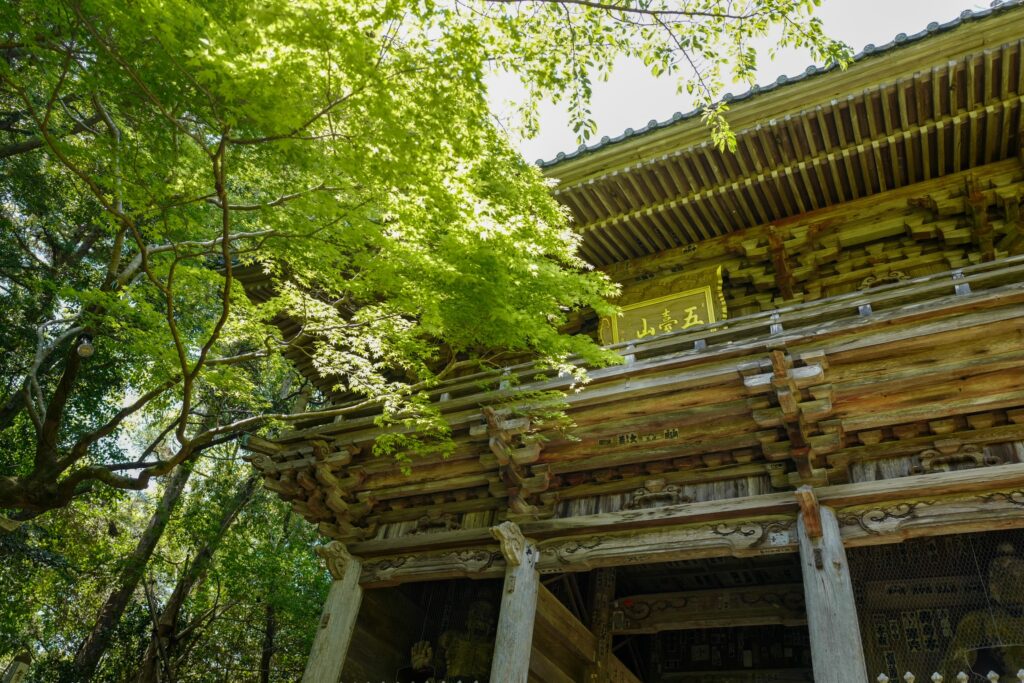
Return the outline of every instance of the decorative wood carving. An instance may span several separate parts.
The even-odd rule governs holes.
[[[424,515],[417,520],[416,528],[410,534],[423,534],[434,533],[457,530],[461,528],[461,524],[456,515],[449,513],[429,513]]]
[[[800,507],[805,529],[809,537],[814,538],[820,538],[822,535],[822,524],[819,504],[812,487],[805,485],[797,489],[796,496],[798,503]]]
[[[672,484],[666,484],[666,479],[652,479],[645,482],[644,486],[635,490],[626,504],[624,504],[623,509],[643,509],[681,503],[690,502],[690,498],[683,495],[680,487]]]
[[[976,493],[966,497],[941,497],[912,501],[899,501],[871,506],[860,507],[841,511],[838,517],[845,541],[855,543],[870,542],[869,538],[902,537],[919,534],[937,533],[944,528],[959,526],[964,533],[973,530],[990,530],[994,528],[1022,526],[1021,513],[1024,509],[1024,488]]]
[[[438,580],[469,576],[475,578],[497,578],[503,576],[505,571],[505,563],[500,551],[480,548],[470,548],[435,552],[427,552],[376,559],[364,562],[362,570],[362,585],[376,586],[389,585],[402,582]]]
[[[605,566],[627,565],[729,555],[743,556],[795,551],[795,522],[791,519],[772,518],[682,526],[664,530],[601,534],[578,538],[540,542],[541,559],[538,568],[542,573],[585,570]]]
[[[691,272],[668,278],[662,278],[650,286],[633,290],[621,303],[621,316],[602,319],[598,328],[602,343],[609,344],[648,337],[716,322],[726,318],[727,311],[722,285],[722,266],[702,271]]]
[[[328,569],[334,579],[341,579],[345,574],[346,569],[349,564],[358,561],[350,555],[345,544],[338,541],[332,541],[316,548],[316,553],[323,558]]]
[[[974,444],[962,444],[957,441],[936,442],[936,447],[922,451],[917,455],[921,463],[915,467],[915,473],[925,473],[947,471],[964,468],[957,466],[979,467],[1004,464],[1004,460],[998,455],[987,453],[982,445]]]
[[[898,271],[890,271],[881,275],[869,275],[862,280],[858,288],[860,290],[865,290],[882,285],[896,283],[911,279],[905,272]]]
[[[659,527],[651,525],[673,507],[594,515],[608,530],[635,522],[641,527],[622,531],[601,531],[568,537],[552,537],[551,523],[572,522],[576,535],[587,520],[557,520],[530,525],[541,533],[539,572],[554,573],[705,557],[740,556],[795,552],[797,547],[795,515],[797,506],[792,494],[776,494],[751,498],[764,500],[777,507],[789,500],[793,512],[753,518],[755,507],[743,519]],[[1023,465],[1007,465],[1000,468],[1006,480],[1018,479],[1013,487],[995,492],[983,487],[976,471],[923,475],[912,482],[929,498],[909,501],[904,497],[857,506],[854,491],[904,491],[906,496],[915,489],[903,480],[834,487],[833,499],[848,502],[836,506],[844,546],[881,544],[913,537],[948,533],[1024,527],[1024,483],[1020,482]],[[481,548],[450,550],[416,549],[408,538],[401,553],[384,557],[372,557],[363,563],[364,584],[378,585],[403,581],[432,580],[459,576],[494,577],[503,576],[505,563],[500,551]],[[677,505],[675,509],[689,511],[677,519],[693,518],[705,504]],[[423,537],[436,545],[443,542],[444,533]],[[361,555],[378,543],[373,541],[358,548]],[[943,482],[942,486],[928,487],[928,482]],[[821,504],[830,504],[823,490]],[[721,501],[714,503],[721,515]]]
[[[768,461],[793,460],[797,471],[792,478],[793,483],[804,482],[825,483],[822,455],[842,448],[842,436],[833,430],[829,433],[820,422],[832,415],[833,387],[824,382],[828,362],[824,352],[806,352],[795,358],[779,347],[769,353],[769,364],[748,364],[738,368],[744,376],[744,385],[752,398],[748,400],[754,421],[761,427],[783,427],[787,436],[780,442],[774,435],[761,440],[762,451]]]
[[[805,623],[803,584],[785,585],[638,595],[621,598],[615,601],[612,630],[615,635],[658,633],[662,631],[777,624],[792,625]]]
[[[513,522],[505,521],[498,525],[490,528],[491,535],[499,541],[501,554],[509,565],[518,566],[522,561],[527,542],[518,525]]]
[[[486,424],[473,426],[471,434],[487,433],[489,437],[489,448],[498,469],[500,490],[493,490],[494,495],[506,495],[509,509],[515,514],[526,515],[537,513],[537,507],[526,500],[529,496],[545,491],[550,484],[550,470],[547,466],[530,467],[540,457],[541,445],[539,441],[523,441],[523,435],[529,433],[532,427],[530,419],[526,417],[510,419],[508,411],[500,411],[485,406],[482,411]],[[481,457],[481,463],[488,468],[493,466],[489,457]]]

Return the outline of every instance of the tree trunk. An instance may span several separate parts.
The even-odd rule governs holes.
[[[115,587],[106,600],[91,631],[78,650],[74,662],[73,681],[85,681],[91,678],[100,660],[110,643],[113,630],[120,619],[138,586],[146,566],[166,527],[172,512],[180,497],[191,473],[191,467],[181,466],[174,470],[140,540],[122,568]]]
[[[269,683],[270,679],[271,664],[275,648],[276,627],[277,629],[275,609],[268,601],[265,608],[265,619],[264,638],[261,651],[260,670],[260,683]]]
[[[135,679],[136,683],[169,683],[174,680],[173,671],[168,671],[168,677],[161,677],[161,663],[171,663],[183,642],[178,637],[181,612],[192,590],[204,577],[221,542],[238,515],[251,499],[256,489],[257,476],[250,476],[241,483],[234,497],[225,507],[217,530],[196,555],[194,559],[179,578],[175,588],[156,621],[154,631]]]

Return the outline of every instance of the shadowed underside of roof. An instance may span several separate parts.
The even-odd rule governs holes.
[[[1014,1],[981,13],[964,13],[961,19],[897,41],[842,72],[836,70],[786,86],[745,95],[729,116],[738,139],[735,153],[716,150],[699,118],[684,118],[545,166],[545,174],[563,180],[555,196],[570,209],[583,239],[583,254],[591,263],[602,266],[762,225],[1020,154],[1024,71],[1022,67],[1024,4]],[[989,15],[985,21],[963,21]]]

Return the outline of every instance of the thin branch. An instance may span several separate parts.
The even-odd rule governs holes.
[[[225,239],[223,235],[207,241],[187,241],[165,244],[144,246],[125,267],[117,278],[118,283],[123,284],[130,280],[143,264],[144,260],[153,255],[186,249],[199,249],[203,251],[211,251],[217,247],[221,247]],[[257,231],[235,233],[228,236],[226,241],[231,242],[239,240],[271,237],[282,235],[278,230],[261,230]]]
[[[333,187],[328,187],[322,183],[319,185],[310,189],[281,196],[269,202],[252,204],[232,204],[227,207],[234,211],[255,211],[280,206],[295,199],[317,192],[340,192],[343,188]],[[220,198],[212,197],[205,200],[210,204],[221,208]]]
[[[179,378],[172,378],[155,387],[138,398],[135,402],[121,409],[103,425],[97,429],[81,437],[72,448],[68,455],[58,461],[59,471],[66,469],[83,457],[90,446],[113,433],[124,420],[145,406],[154,399],[179,382]]]
[[[622,5],[594,0],[485,0],[490,3],[512,5],[537,4],[577,5],[612,12],[619,12],[649,16],[697,17],[733,20],[747,20],[757,14],[740,15],[723,12],[688,10],[653,9],[647,7],[624,4]]]
[[[42,147],[45,143],[44,137],[34,137],[17,143],[13,143],[0,147],[0,159],[7,158],[28,152]],[[83,121],[76,121],[73,126],[63,133],[57,133],[56,137],[60,138],[78,134],[90,130],[90,126],[98,123],[101,119],[100,115],[96,114]]]

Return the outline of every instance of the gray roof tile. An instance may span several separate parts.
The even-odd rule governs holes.
[[[892,50],[956,28],[967,22],[985,18],[1010,8],[1024,5],[1024,0],[994,0],[988,9],[974,10],[965,10],[956,18],[945,23],[930,22],[925,29],[913,34],[900,33],[890,42],[880,46],[869,44],[852,58],[857,62],[886,53]],[[701,110],[695,109],[685,113],[677,112],[664,121],[650,120],[647,125],[639,129],[628,128],[620,135],[612,137],[604,136],[596,143],[589,145],[583,144],[571,152],[560,152],[551,160],[538,159],[535,163],[542,168],[552,167],[564,161],[575,159],[617,143],[690,119],[700,116]],[[794,76],[781,75],[772,83],[764,86],[756,85],[740,95],[725,94],[722,100],[731,104],[749,99],[758,94],[772,91],[780,87],[800,82],[810,77],[835,70],[835,65],[825,66],[809,65],[802,74]]]

